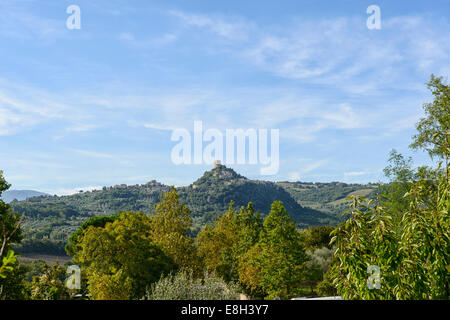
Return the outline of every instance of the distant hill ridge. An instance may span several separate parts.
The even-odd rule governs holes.
[[[336,207],[330,200],[340,199],[348,193],[363,189],[367,191],[367,185],[327,184],[320,185],[284,182],[276,183],[268,181],[249,179],[239,174],[232,169],[222,165],[217,165],[211,170],[207,171],[191,185],[177,188],[180,198],[192,211],[194,226],[192,232],[196,233],[205,223],[210,223],[223,214],[227,209],[230,201],[234,201],[236,208],[246,206],[248,202],[253,202],[256,209],[263,214],[267,214],[273,201],[278,200],[282,201],[289,214],[299,227],[305,227],[315,225],[336,224],[343,220],[342,211],[337,212]],[[111,187],[105,187],[101,190],[88,191],[66,196],[52,196],[48,195],[33,197],[23,201],[14,202],[11,204],[14,210],[26,216],[24,227],[26,236],[38,239],[55,239],[64,240],[87,219],[93,216],[113,214],[120,211],[142,211],[148,213],[153,213],[154,207],[159,201],[161,194],[169,190],[169,186],[153,180],[148,183],[141,185],[118,185]],[[320,197],[327,199],[322,204]]]
[[[49,195],[45,193],[32,190],[8,190],[4,192],[3,191],[1,198],[7,203],[9,203],[15,199],[19,201],[25,200],[32,197],[38,196]]]
[[[336,222],[336,220],[328,215],[318,211],[303,207],[282,187],[273,182],[258,180],[251,180],[235,172],[234,170],[223,165],[216,165],[214,169],[205,172],[203,176],[189,186],[179,188],[179,193],[182,200],[191,208],[194,213],[194,217],[200,218],[205,222],[212,221],[218,214],[222,214],[228,207],[230,200],[234,202],[237,208],[245,206],[251,201],[257,210],[264,214],[269,212],[271,204],[275,201],[282,201],[288,212],[298,225],[305,227],[311,225],[318,225]]]

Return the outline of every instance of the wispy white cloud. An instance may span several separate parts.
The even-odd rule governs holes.
[[[301,177],[300,173],[296,171],[292,172],[291,171],[288,175],[288,180],[291,181],[300,181]]]
[[[19,85],[15,79],[0,79],[0,138],[14,146],[26,142],[19,133],[33,132],[25,138],[34,141],[42,139],[47,152],[63,152],[59,158],[44,160],[23,153],[15,158],[32,159],[33,163],[17,161],[17,165],[2,158],[1,164],[14,169],[13,177],[23,173],[19,166],[33,168],[36,182],[44,175],[65,176],[64,186],[96,185],[106,181],[120,182],[140,174],[136,169],[114,173],[105,164],[122,168],[150,166],[145,169],[150,173],[154,164],[167,163],[171,143],[157,140],[175,128],[192,129],[194,120],[202,120],[205,128],[280,128],[282,150],[289,154],[311,154],[311,159],[281,168],[283,178],[330,177],[354,179],[372,177],[365,168],[337,165],[333,155],[321,151],[336,152],[349,141],[354,142],[370,157],[379,152],[377,146],[391,144],[411,129],[421,114],[420,105],[429,98],[424,85],[430,73],[445,74],[450,71],[448,21],[419,17],[384,18],[382,31],[366,30],[364,18],[311,19],[307,18],[258,24],[243,17],[220,14],[204,14],[171,11],[162,17],[168,25],[161,33],[153,36],[135,29],[115,30],[101,45],[103,50],[80,56],[93,70],[85,78],[63,66],[49,69],[54,79],[62,80],[58,84],[35,80],[36,85],[24,85],[38,73],[33,69],[23,76],[24,82]],[[10,12],[0,10],[0,37],[6,41],[35,39],[54,42],[65,34],[64,19],[60,21],[46,20],[39,11],[28,17],[8,16]],[[95,178],[79,176],[79,172],[67,173],[72,165],[87,173],[96,168]],[[38,62],[53,67],[66,61],[48,61],[43,53]],[[158,65],[149,70],[146,59],[138,60],[136,56],[157,60]],[[360,146],[367,140],[377,144],[376,152]],[[122,54],[128,54],[126,64],[117,67]],[[177,71],[151,74],[148,71],[172,69]],[[82,49],[95,49],[95,45],[80,43]],[[66,56],[68,52],[59,47],[55,55]],[[355,164],[356,160],[339,157],[339,161]],[[120,14],[126,19],[132,19],[120,12],[109,12],[108,16]],[[132,156],[123,158],[116,146]],[[95,68],[100,60],[108,67]],[[150,140],[148,148],[140,154],[144,144]],[[14,74],[13,66],[3,77]],[[111,57],[105,57],[105,52],[112,52]],[[326,157],[330,162],[319,162]],[[145,158],[145,152],[153,157]]]
[[[209,15],[188,13],[177,10],[169,11],[169,14],[177,18],[187,26],[207,29],[211,32],[221,37],[235,41],[240,41],[248,39],[249,35],[249,31],[253,28],[253,24],[250,23],[241,18],[235,17],[227,17],[225,18],[219,15]]]
[[[89,91],[63,94],[51,93],[28,86],[9,84],[0,89],[0,135],[10,135],[22,132],[36,127],[45,128],[44,123],[47,127],[58,128],[53,139],[60,140],[67,136],[99,130],[107,132],[124,125],[130,128],[145,128],[151,130],[168,131],[178,128],[192,129],[194,121],[201,120],[206,128],[215,128],[222,130],[229,128],[255,128],[280,129],[281,138],[294,140],[301,143],[309,143],[317,140],[321,133],[328,130],[348,131],[369,128],[383,128],[383,135],[413,128],[414,123],[420,116],[420,102],[411,97],[406,101],[391,100],[391,105],[377,104],[380,100],[368,101],[364,98],[350,102],[341,97],[338,101],[333,101],[333,95],[322,91],[314,92],[306,89],[266,87],[232,88],[224,92],[206,87],[202,88],[147,89],[145,94],[137,94],[125,86],[120,91],[109,88],[96,88],[96,96]],[[28,92],[24,96],[21,92]]]
[[[134,34],[130,32],[122,32],[118,35],[118,39],[123,42],[139,48],[152,47],[158,47],[168,45],[175,42],[178,38],[178,35],[175,33],[166,33],[156,37],[148,38],[149,37],[143,38],[139,38]]]
[[[84,192],[97,190],[101,190],[103,186],[86,186],[82,187],[68,188],[69,189],[64,188],[56,190],[55,190],[50,194],[55,194],[61,196],[70,195],[78,193],[82,191]]]
[[[122,94],[108,90],[96,90],[95,94],[87,92],[79,92],[68,99],[64,97],[63,101],[74,101],[70,105],[58,102],[62,97],[42,93],[34,94],[28,99],[15,92],[0,90],[1,135],[11,134],[46,121],[61,119],[68,122],[65,126],[66,132],[84,132],[104,127],[122,119],[126,108],[127,122],[133,126],[140,125],[149,129],[166,130],[189,125],[195,120],[206,120],[211,127],[225,128],[248,125],[269,128],[282,127],[281,135],[303,142],[312,142],[320,132],[328,129],[349,130],[372,127],[384,123],[392,124],[394,119],[387,119],[386,113],[392,115],[381,105],[375,105],[379,100],[370,101],[370,97],[392,85],[396,88],[404,88],[412,94],[417,87],[411,85],[411,79],[402,84],[395,72],[406,61],[414,60],[419,69],[423,62],[427,68],[438,65],[449,65],[448,34],[438,34],[437,28],[431,27],[423,18],[405,17],[386,19],[379,34],[368,33],[362,19],[346,18],[311,21],[304,20],[284,24],[280,26],[259,26],[240,17],[232,17],[186,13],[181,11],[170,11],[170,15],[178,19],[187,27],[194,27],[211,31],[216,37],[229,39],[236,47],[226,47],[232,55],[277,76],[300,80],[300,84],[310,83],[334,89],[334,94],[353,94],[357,96],[370,93],[363,107],[358,103],[345,98],[334,102],[332,94],[321,96],[306,89],[287,89],[283,90],[265,88],[229,89],[224,93],[206,88],[198,89],[157,89],[147,94],[137,95],[130,90]],[[403,118],[395,118],[397,131],[408,128],[415,115],[407,112]],[[125,41],[138,42],[132,33],[123,33],[120,37]],[[161,37],[174,42],[176,37],[169,33]],[[395,35],[395,28],[400,28],[407,37]],[[87,106],[105,107],[112,110],[92,109]],[[413,45],[413,39],[417,40],[422,45]],[[246,37],[250,29],[253,37]],[[238,109],[241,117],[234,117]],[[382,35],[388,33],[389,37]]]
[[[302,166],[300,170],[300,173],[305,174],[313,171],[327,164],[329,161],[328,159],[316,160],[311,159],[307,161],[307,164]]]
[[[58,95],[36,87],[19,84],[0,78],[0,115],[0,135],[10,135],[22,132],[37,126],[50,123],[56,123],[65,124],[69,130],[75,131],[79,130],[84,131],[88,130],[87,115],[81,108],[66,103],[67,95]]]
[[[344,176],[349,177],[362,176],[367,175],[372,173],[373,172],[363,171],[354,171],[350,172],[346,172],[345,171]]]
[[[65,26],[65,19],[56,19],[37,15],[38,10],[30,10],[29,3],[16,1],[2,1],[0,4],[0,36],[17,40],[25,41],[32,39],[39,39],[39,41],[53,42],[62,37],[66,36],[68,30]]]
[[[410,89],[413,83],[411,74],[427,75],[431,72],[444,73],[449,71],[450,59],[450,34],[441,30],[448,30],[450,26],[448,20],[432,21],[427,18],[416,16],[403,16],[383,19],[383,29],[378,31],[367,30],[364,18],[346,17],[332,19],[298,20],[275,26],[271,25],[266,26],[258,25],[242,18],[237,21],[213,15],[188,13],[177,11],[171,13],[188,27],[195,27],[213,33],[218,38],[235,39],[234,46],[227,44],[225,52],[220,43],[210,42],[209,51],[215,47],[219,54],[230,54],[255,67],[280,77],[325,85],[329,85],[352,94],[374,93],[387,89]],[[251,29],[251,37],[233,37],[234,34],[248,34]]]
[[[112,159],[117,158],[117,155],[102,152],[86,150],[75,149],[71,149],[71,151],[72,151],[83,156],[85,156],[93,158],[97,158]]]
[[[294,166],[298,168],[296,171],[292,171],[288,173],[288,180],[291,181],[300,181],[304,176],[308,176],[311,172],[313,172],[329,163],[330,160],[328,159],[315,160],[315,159],[306,158],[304,159],[298,159],[294,162],[298,163]]]

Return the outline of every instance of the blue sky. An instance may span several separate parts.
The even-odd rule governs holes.
[[[207,165],[174,165],[169,156],[175,144],[170,138],[173,128],[193,129],[193,121],[202,120],[205,128],[216,128],[223,131],[229,128],[276,128],[280,130],[280,168],[277,175],[259,176],[259,166],[245,165],[232,166],[242,174],[254,179],[317,181],[376,182],[381,179],[389,151],[393,148],[413,157],[417,165],[430,163],[426,155],[408,151],[415,124],[422,115],[422,104],[432,99],[425,85],[431,73],[448,77],[450,69],[450,1],[233,1],[90,1],[78,0],[64,1],[0,0],[0,168],[14,189],[31,189],[60,194],[123,183],[136,184],[155,179],[167,184],[188,185],[211,167]],[[377,4],[381,10],[381,30],[369,30],[366,25],[368,5]],[[66,29],[68,5],[78,5],[81,10],[81,30]]]

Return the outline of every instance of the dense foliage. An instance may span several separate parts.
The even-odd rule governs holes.
[[[176,268],[175,263],[154,242],[151,237],[152,232],[150,218],[142,213],[124,212],[115,221],[106,223],[104,227],[89,226],[85,231],[74,248],[74,260],[80,264],[89,279],[88,288],[91,295],[97,299],[122,299],[139,298],[143,296],[148,285],[160,278],[161,274],[165,274]]]
[[[333,231],[334,236],[332,240],[336,245],[335,257],[337,261],[333,265],[330,275],[340,295],[348,299],[449,299],[450,259],[450,196],[448,157],[450,153],[450,91],[447,85],[443,84],[441,78],[432,77],[429,86],[434,96],[434,102],[424,105],[426,116],[418,124],[412,147],[426,150],[431,155],[445,161],[444,169],[441,162],[437,168],[422,167],[412,171],[410,161],[405,159],[395,151],[391,153],[391,165],[386,168],[385,173],[393,179],[393,184],[383,190],[382,197],[374,201],[367,202],[359,198],[353,198],[350,219]]]
[[[261,290],[269,298],[289,298],[299,294],[300,284],[305,277],[307,256],[302,245],[300,236],[281,202],[276,201],[272,205],[271,211],[265,219],[258,242],[247,252],[240,266],[239,275],[241,282],[254,290]]]
[[[36,300],[66,300],[70,299],[73,294],[65,285],[66,273],[67,268],[58,264],[53,264],[52,266],[44,265],[43,269],[41,274],[33,277],[31,284],[31,299]]]
[[[146,299],[151,300],[235,300],[239,295],[239,291],[237,285],[230,283],[226,283],[222,280],[206,272],[204,276],[199,278],[194,276],[192,271],[182,270],[175,274],[170,274],[167,276],[162,278],[157,282],[151,285],[146,294]]]
[[[13,212],[9,205],[7,204],[0,198],[0,297],[5,297],[6,295],[10,295],[7,290],[17,291],[15,289],[16,279],[21,277],[17,272],[16,254],[11,249],[11,245],[19,242],[22,240],[21,225],[21,218],[18,213]],[[3,173],[0,169],[0,197],[10,186],[3,177]]]
[[[277,183],[251,180],[241,176],[231,169],[224,166],[220,166],[212,170],[208,171],[199,179],[188,187],[181,187],[176,190],[180,199],[191,211],[192,222],[189,232],[194,235],[207,223],[211,223],[226,210],[230,201],[234,201],[237,206],[245,206],[251,201],[254,205],[255,209],[262,213],[267,214],[273,201],[282,201],[292,218],[296,222],[298,227],[306,227],[314,225],[334,225],[344,219],[334,212],[344,204],[340,202],[335,204],[329,200],[339,199],[356,190],[367,190],[367,186],[338,184],[312,184],[310,188],[304,188],[297,192],[300,188],[298,183]],[[11,205],[13,209],[26,217],[23,226],[23,233],[28,241],[26,246],[16,247],[17,252],[28,253],[32,246],[36,253],[52,254],[57,251],[62,251],[63,243],[74,239],[67,239],[78,230],[83,223],[93,217],[109,216],[122,211],[141,211],[151,214],[155,212],[155,207],[161,200],[161,195],[171,189],[155,181],[142,185],[106,187],[102,190],[83,192],[68,196],[42,196],[34,197],[24,201],[13,201]],[[315,193],[323,189],[329,190],[318,195],[317,202],[306,201]],[[336,196],[329,199],[327,192],[336,192]],[[319,209],[315,210],[307,206]],[[34,246],[30,242],[35,242]]]
[[[200,256],[204,258],[206,267],[209,272],[213,272],[220,276],[228,283],[239,281],[242,290],[249,295],[270,298],[280,297],[285,298],[295,296],[302,291],[302,281],[308,272],[306,264],[308,258],[302,242],[302,238],[281,202],[275,201],[272,205],[270,213],[263,219],[255,210],[251,202],[246,208],[242,207],[238,213],[231,202],[228,212],[215,222],[214,227],[207,226],[198,234],[198,246]]]
[[[171,190],[162,196],[162,201],[155,207],[155,213],[151,218],[151,239],[180,267],[188,268],[197,274],[202,272],[202,265],[197,255],[197,248],[195,247],[194,240],[188,233],[192,223],[190,215],[191,211],[184,203],[180,202],[178,192],[172,187]]]

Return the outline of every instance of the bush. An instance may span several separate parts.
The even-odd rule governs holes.
[[[151,285],[147,292],[146,298],[149,300],[231,300],[236,299],[239,293],[237,284],[227,284],[221,280],[212,275],[205,273],[203,279],[195,279],[191,270],[182,270],[175,274],[171,274],[165,277],[161,277],[159,281]]]

